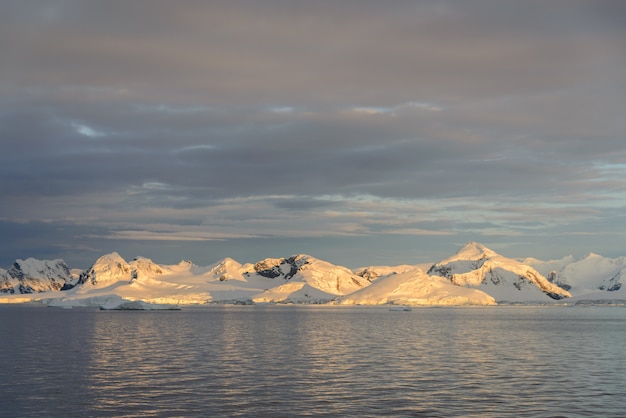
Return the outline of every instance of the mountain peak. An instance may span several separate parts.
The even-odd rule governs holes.
[[[498,254],[478,242],[468,242],[453,256],[432,266],[428,273],[441,276],[447,278],[452,284],[477,288],[491,295],[498,301],[520,302],[518,301],[542,300],[546,297],[557,300],[562,298],[571,296],[568,292],[551,283],[533,268],[513,259],[506,258]]]
[[[149,258],[143,257],[137,257],[128,264],[132,268],[131,277],[134,279],[153,276],[156,275],[162,275],[168,271],[164,267],[157,264]]]
[[[498,255],[497,253],[483,245],[475,241],[470,241],[463,245],[457,252],[455,256],[456,259],[471,260],[477,260],[485,258],[490,258]]]
[[[592,252],[591,252],[583,259],[604,259],[605,257],[596,253]]]
[[[118,263],[126,263],[126,260],[116,251],[103,255],[97,259],[95,263],[93,264],[104,264],[113,262]]]
[[[95,263],[83,274],[79,280],[79,284],[88,283],[95,286],[102,287],[121,280],[131,280],[131,267],[116,251],[108,254],[104,255],[97,259]]]
[[[53,290],[59,290],[68,282],[72,280],[72,276],[68,267],[63,260],[59,259],[53,260],[40,260],[32,258],[28,258],[25,260],[17,259],[9,270],[0,270],[0,293],[32,293]]]

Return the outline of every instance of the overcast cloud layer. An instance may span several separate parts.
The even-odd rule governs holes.
[[[228,255],[243,262],[304,252],[347,266],[438,261],[466,240],[477,240],[506,255],[551,258],[594,251],[609,256],[626,255],[626,2],[597,0],[485,1],[104,1],[18,0],[0,2],[0,267],[19,257],[62,258],[84,268],[105,252],[116,250],[128,257],[143,255],[165,263],[187,258],[204,265]]]

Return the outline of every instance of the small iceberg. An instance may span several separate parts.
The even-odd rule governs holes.
[[[155,304],[149,303],[142,301],[126,301],[119,304],[107,304],[100,306],[100,310],[182,310],[178,305],[160,304]]]
[[[395,306],[389,308],[389,311],[410,311],[412,310],[411,307],[407,306]]]

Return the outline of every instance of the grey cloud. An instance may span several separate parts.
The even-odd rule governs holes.
[[[157,94],[177,102],[183,93],[185,100],[231,100],[237,95],[255,101],[308,95],[315,99],[377,101],[431,99],[435,96],[453,99],[468,94],[483,96],[567,86],[587,76],[587,66],[596,48],[580,48],[575,29],[588,11],[584,3],[569,13],[563,13],[563,3],[557,2],[551,7],[543,2],[521,5],[510,2],[498,8],[491,2],[472,3],[444,2],[440,12],[431,13],[432,4],[417,5],[412,2],[395,2],[384,7],[373,2],[358,5],[330,3],[289,5],[282,2],[236,2],[200,4],[193,2],[184,7],[165,2],[154,2],[148,7],[112,2],[84,4],[79,2],[63,9],[45,24],[25,26],[15,22],[10,28],[20,34],[30,29],[29,37],[23,36],[24,51],[14,65],[46,69],[48,79],[64,84],[128,85],[148,98]],[[15,68],[15,77],[33,84],[31,74]],[[595,18],[596,30],[604,34],[602,21]],[[153,83],[159,83],[159,89],[150,91]],[[589,37],[600,36],[591,31]]]
[[[274,203],[277,208],[289,210],[308,210],[306,211],[313,210],[330,208],[339,206],[338,202],[330,200],[315,199],[307,198],[289,198],[287,199],[280,199]]]
[[[325,210],[341,212],[344,230],[381,234],[405,222],[405,228],[453,231],[464,238],[468,224],[473,232],[508,228],[528,232],[536,221],[523,204],[564,208],[563,223],[577,224],[607,215],[623,202],[617,196],[624,188],[626,89],[622,74],[626,64],[626,9],[621,1],[415,1],[304,2],[282,1],[51,1],[5,1],[0,6],[0,170],[0,219],[15,220],[101,218],[99,235],[136,223],[187,227],[202,223],[225,235],[227,225],[238,237],[261,221],[295,230],[299,219],[304,234],[314,230],[316,221],[329,230],[341,225],[314,217]],[[373,210],[385,223],[375,224],[371,219],[323,195],[352,199],[358,195],[388,200],[389,211]],[[406,215],[400,201],[440,202],[419,213],[423,220]],[[469,206],[466,220],[453,201],[482,202],[492,220]],[[250,199],[256,199],[258,220],[253,220]]]
[[[241,129],[231,125],[233,132],[215,132],[201,117],[190,121],[187,114],[182,116],[189,124],[144,130],[138,127],[100,138],[88,138],[78,133],[70,123],[50,122],[49,117],[40,115],[41,120],[9,121],[8,126],[15,130],[14,140],[6,142],[3,160],[11,193],[81,193],[95,187],[105,190],[121,190],[131,185],[137,186],[147,182],[161,182],[174,188],[157,192],[164,194],[195,190],[207,196],[222,197],[262,193],[298,194],[343,193],[372,193],[385,196],[427,197],[438,193],[459,195],[508,193],[513,187],[517,192],[539,190],[547,185],[560,186],[564,181],[579,178],[582,174],[577,164],[565,165],[562,157],[553,162],[549,156],[559,150],[565,155],[581,155],[587,160],[604,148],[615,157],[615,141],[587,143],[583,140],[570,139],[559,149],[546,140],[534,149],[532,141],[490,138],[476,142],[450,140],[445,133],[459,128],[443,126],[431,137],[434,128],[425,118],[416,124],[400,120],[395,123],[384,120],[377,122],[319,118],[314,121],[296,121],[276,127],[273,123],[255,122]],[[93,129],[106,132],[115,129],[117,119],[124,125],[122,112],[114,119]],[[153,114],[133,124],[152,126]],[[214,122],[219,126],[219,119],[208,119]]]

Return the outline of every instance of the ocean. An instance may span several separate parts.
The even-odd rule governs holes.
[[[390,311],[388,307],[347,307],[279,305],[233,306],[217,305],[172,311],[102,311],[88,308],[68,310],[29,305],[1,305],[0,310],[0,417],[195,417],[286,417],[309,416],[336,417],[469,417],[624,416],[626,412],[626,309],[621,307],[564,307],[522,306],[414,308],[410,311]]]

